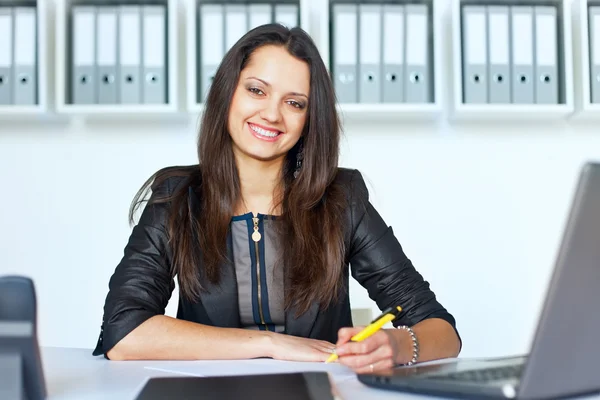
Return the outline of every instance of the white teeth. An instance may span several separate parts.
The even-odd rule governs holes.
[[[254,125],[250,125],[250,128],[257,133],[261,135],[273,138],[274,137],[278,136],[278,133],[270,131],[264,129]]]

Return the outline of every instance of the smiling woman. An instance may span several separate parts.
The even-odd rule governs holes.
[[[246,157],[267,161],[274,161],[281,165],[288,151],[299,141],[306,123],[307,107],[310,91],[310,73],[308,65],[303,61],[293,56],[282,46],[266,45],[254,51],[245,68],[241,71],[238,83],[231,102],[228,123],[228,129],[233,142],[233,150],[236,160]]]
[[[147,201],[138,223],[134,227],[122,258],[110,280],[102,327],[94,354],[113,359],[234,359],[264,357],[300,361],[325,361],[335,348],[340,362],[360,372],[457,355],[461,344],[452,315],[439,303],[426,280],[416,271],[392,232],[373,207],[360,172],[338,167],[340,132],[334,90],[328,72],[312,39],[302,30],[269,23],[247,33],[226,54],[216,74],[207,97],[198,140],[199,161],[197,165],[164,168],[149,178],[135,197],[130,212],[131,222],[136,209]],[[394,322],[394,328],[380,331],[359,344],[348,341],[358,331],[352,325],[348,291],[350,275],[366,288],[381,309],[401,305],[403,311]],[[177,318],[163,315],[177,278],[181,292]]]

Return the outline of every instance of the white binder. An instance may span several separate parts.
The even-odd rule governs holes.
[[[276,4],[275,7],[275,22],[285,26],[291,29],[294,27],[299,26],[298,15],[298,6],[293,4]]]
[[[199,41],[200,45],[201,60],[200,99],[201,104],[205,100],[217,69],[221,62],[224,55],[225,42],[224,33],[224,6],[215,4],[203,4],[199,7],[200,33]]]
[[[271,23],[272,19],[272,10],[271,5],[267,4],[248,4],[249,22],[249,30],[253,29],[259,26]]]
[[[118,86],[119,94],[119,103],[126,104],[141,104],[142,81],[141,60],[142,43],[141,42],[141,14],[139,6],[121,5],[119,11],[119,82]]]
[[[487,86],[489,103],[498,103],[507,104],[511,102],[510,85],[511,81],[510,76],[510,54],[509,43],[510,39],[509,28],[509,10],[508,6],[488,6],[488,29],[489,77]]]
[[[357,79],[358,69],[357,65],[358,43],[358,36],[357,32],[358,28],[357,5],[349,4],[334,4],[333,9],[333,49],[334,58],[333,72],[334,84],[337,100],[341,103],[356,103],[358,98],[358,86]]]
[[[590,52],[589,59],[590,57],[590,102],[594,104],[600,103],[600,6],[591,6],[589,9],[589,30]]]
[[[488,64],[487,55],[487,47],[488,43],[487,34],[487,27],[486,10],[485,6],[473,5],[463,6],[463,26],[462,33],[463,55],[463,100],[465,104],[482,104],[488,102],[487,77]]]
[[[71,103],[75,104],[93,104],[97,102],[96,80],[96,7],[76,5],[72,7],[73,23],[73,28],[71,33],[72,45]]]
[[[558,43],[557,28],[557,12],[556,7],[550,6],[536,6],[534,10],[535,12],[535,46],[536,50],[535,63],[535,103],[540,104],[558,104],[559,101],[558,96],[558,62],[557,47]]]
[[[0,7],[0,105],[7,105],[12,104],[13,68],[13,22],[12,9],[8,7]]]
[[[36,9],[33,7],[14,7],[14,51],[13,104],[20,105],[33,105],[37,103],[37,38]]]
[[[404,92],[403,88],[404,72],[404,50],[405,46],[404,21],[404,8],[402,5],[386,4],[383,7],[383,42],[383,62],[382,69],[383,78],[382,101],[386,103],[400,103],[404,101]]]
[[[97,10],[97,16],[96,35],[97,39],[96,46],[96,62],[97,66],[96,71],[98,79],[96,83],[97,87],[98,104],[116,104],[118,99],[117,80],[117,31],[118,27],[117,18],[117,8],[110,6],[99,6]]]
[[[167,91],[166,60],[167,45],[166,41],[167,37],[166,30],[166,7],[162,5],[143,5],[142,10],[143,15],[142,22],[143,26],[142,30],[143,54],[143,71],[144,81],[142,87],[142,99],[144,104],[163,104],[167,103]]]
[[[246,6],[242,4],[225,4],[225,44],[226,48],[225,51],[226,53],[242,36],[246,34],[248,30],[247,23],[247,14],[248,12]]]
[[[426,103],[431,101],[430,91],[432,87],[432,68],[429,54],[431,47],[429,37],[428,6],[424,4],[407,4],[405,7],[406,19],[406,55],[405,81],[404,83],[406,103]]]
[[[381,16],[382,6],[375,4],[359,4],[359,83],[358,87],[359,93],[358,103],[379,103],[381,99],[382,80],[381,79],[381,62],[382,18]]]
[[[521,104],[529,104],[534,103],[533,66],[534,61],[533,46],[533,7],[529,6],[511,6],[511,10],[512,38],[511,42],[512,48],[512,63],[511,67],[512,85],[512,103]]]

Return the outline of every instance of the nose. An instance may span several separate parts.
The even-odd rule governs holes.
[[[260,113],[261,118],[267,121],[272,123],[276,123],[280,121],[282,117],[279,103],[274,97],[264,103],[264,107]]]

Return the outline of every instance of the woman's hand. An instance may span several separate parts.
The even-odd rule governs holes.
[[[334,344],[329,342],[320,340],[298,337],[285,334],[272,333],[268,335],[270,341],[268,354],[271,358],[280,360],[295,361],[318,362],[324,362],[332,353],[335,348]]]
[[[350,341],[351,337],[360,332],[364,327],[354,327],[352,328],[343,328],[339,330],[336,351],[339,363],[347,366],[351,368],[357,373],[368,373],[393,367],[397,362],[399,351],[399,339],[397,330],[389,329],[382,329],[366,339],[360,342],[354,342]]]

